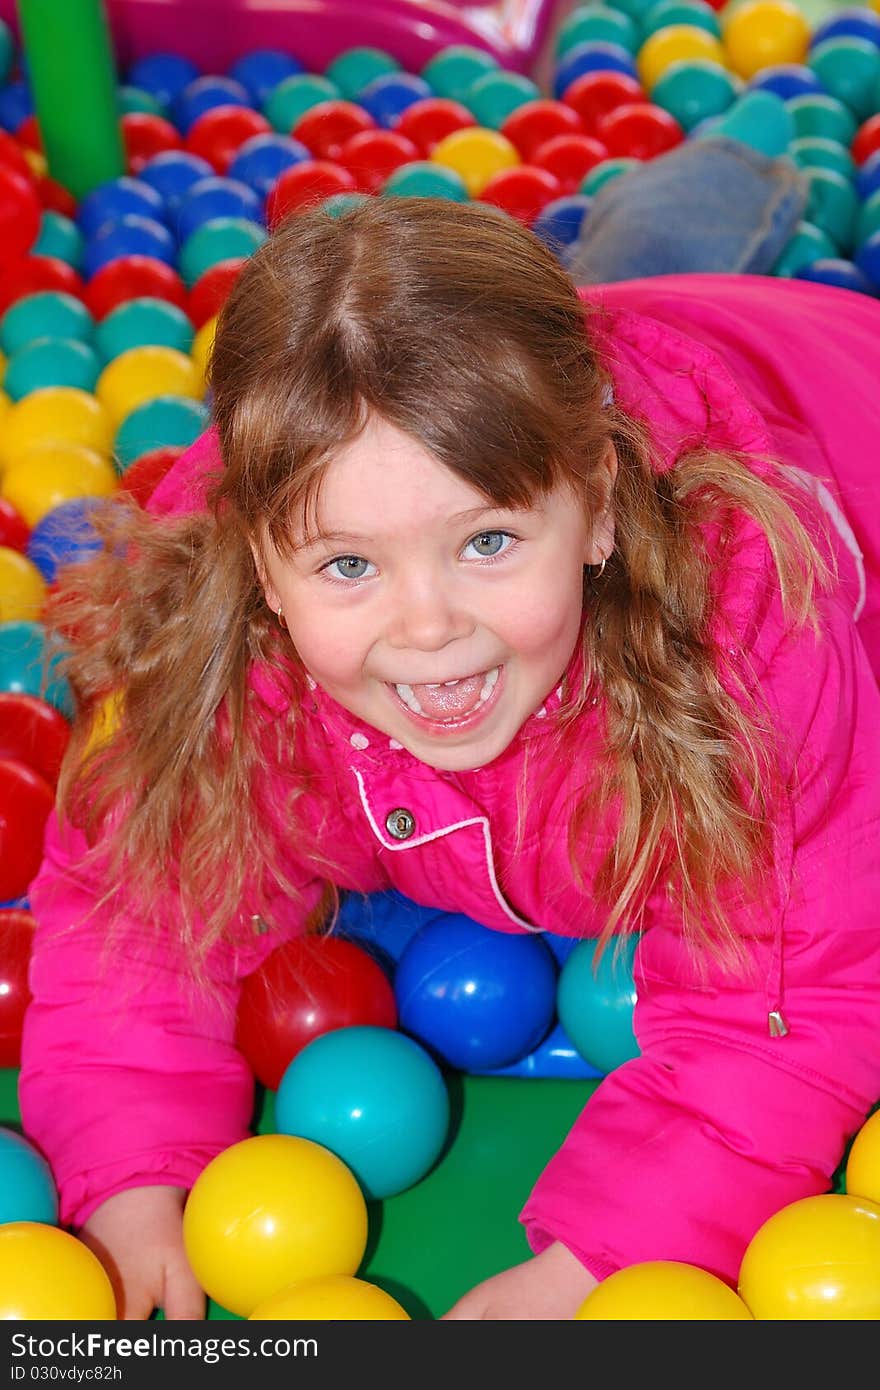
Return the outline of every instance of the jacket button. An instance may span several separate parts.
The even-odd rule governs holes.
[[[410,838],[415,830],[415,819],[411,812],[405,808],[396,808],[387,815],[385,822],[386,829],[393,838],[403,840]]]

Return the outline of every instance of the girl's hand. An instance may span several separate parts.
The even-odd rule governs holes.
[[[109,1276],[116,1296],[118,1318],[126,1320],[144,1320],[161,1307],[167,1320],[200,1319],[206,1318],[206,1299],[188,1264],[182,1239],[182,1213],[187,1191],[183,1188],[155,1185],[129,1189],[111,1196],[94,1211],[78,1234],[80,1239],[98,1256]]]
[[[598,1282],[565,1246],[556,1242],[537,1255],[483,1282],[463,1296],[444,1316],[443,1320],[571,1320],[583,1301]]]

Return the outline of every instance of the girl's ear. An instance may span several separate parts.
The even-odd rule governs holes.
[[[259,583],[263,591],[266,602],[270,609],[276,614],[281,603],[280,598],[270,580],[263,555],[255,542],[252,539],[249,543]]]
[[[591,565],[599,564],[610,555],[614,547],[615,535],[613,500],[613,491],[618,469],[618,458],[614,444],[609,440],[606,444],[602,457],[597,468],[596,481],[600,491],[600,498],[598,508],[594,515],[592,530],[587,539],[585,550],[585,563]]]

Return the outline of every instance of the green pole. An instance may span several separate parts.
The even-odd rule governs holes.
[[[126,160],[117,107],[115,70],[103,0],[18,0],[23,47],[27,58],[34,101],[50,175],[79,199],[98,185],[126,173]]]

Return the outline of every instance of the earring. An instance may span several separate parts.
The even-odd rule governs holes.
[[[283,606],[279,605],[277,612],[277,618],[279,626],[284,630],[287,631],[287,625],[283,613]]]
[[[603,575],[607,562],[607,556],[603,555],[601,562],[597,570],[593,574],[591,571],[591,579],[597,579]]]

